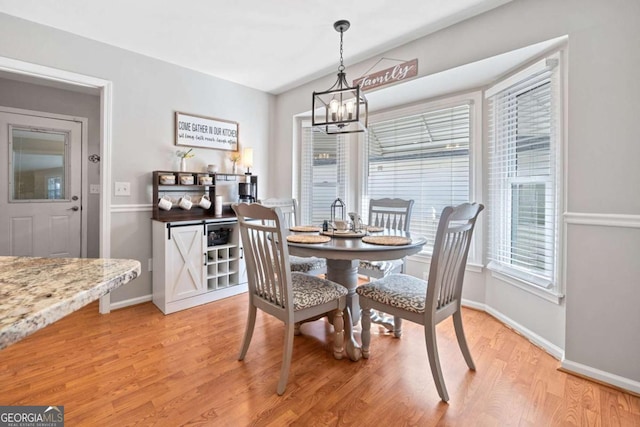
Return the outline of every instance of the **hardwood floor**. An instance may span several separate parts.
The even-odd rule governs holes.
[[[282,355],[283,324],[259,312],[254,337],[244,363],[236,360],[245,324],[245,294],[166,316],[149,303],[100,315],[94,303],[0,352],[0,405],[64,405],[67,426],[157,425],[162,426],[201,425],[205,426],[282,425],[319,426],[329,425],[518,426],[584,425],[589,426],[640,426],[640,398],[556,370],[559,362],[485,313],[464,309],[463,314],[467,336],[478,371],[469,371],[458,348],[450,319],[438,326],[438,344],[451,403],[445,404],[439,400],[429,369],[421,326],[405,322],[403,338],[399,340],[372,328],[371,359],[355,362],[333,359],[329,326],[322,320],[301,326],[303,335],[296,337],[288,388],[282,397],[275,395]]]

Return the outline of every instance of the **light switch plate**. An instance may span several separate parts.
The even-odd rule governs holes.
[[[128,182],[115,182],[115,196],[130,196],[130,183]]]
[[[90,184],[90,188],[89,190],[90,194],[100,194],[100,185],[98,184]]]

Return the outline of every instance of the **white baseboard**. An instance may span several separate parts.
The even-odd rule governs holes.
[[[486,312],[501,322],[510,327],[535,345],[541,348],[555,358],[561,361],[561,366],[565,371],[574,373],[581,376],[631,392],[636,394],[640,394],[640,382],[614,374],[596,369],[589,366],[568,360],[564,358],[564,350],[545,339],[499,312],[485,304],[464,299],[460,302],[463,306]]]
[[[523,336],[535,345],[541,348],[555,358],[559,360],[562,360],[564,356],[564,350],[520,324],[487,305],[463,299],[460,303],[464,306],[478,310],[484,311],[491,315]]]
[[[640,382],[636,381],[607,372],[596,369],[589,366],[585,365],[565,359],[562,359],[561,364],[562,368],[568,372],[572,372],[584,377],[591,378],[600,382],[612,385],[625,390],[628,390],[636,394],[640,394]]]
[[[468,300],[463,298],[461,301],[461,305],[465,307],[467,307],[480,311],[486,312],[486,305],[482,303],[474,302],[476,301]]]
[[[143,303],[152,301],[152,295],[150,294],[125,300],[117,302],[112,302],[109,309],[114,310]]]

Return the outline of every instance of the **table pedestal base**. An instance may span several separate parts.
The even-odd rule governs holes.
[[[327,259],[327,279],[340,284],[346,287],[348,291],[347,298],[347,303],[345,319],[345,328],[346,352],[352,361],[358,361],[362,356],[360,345],[356,341],[353,335],[353,326],[359,322],[360,318],[360,309],[358,297],[355,291],[358,283],[357,268],[358,270],[359,260],[339,260]]]
[[[355,291],[358,283],[358,279],[357,272],[359,264],[359,260],[341,260],[327,259],[327,279],[340,284],[346,287],[348,291],[347,298],[347,306],[350,310],[352,318],[352,324],[355,325],[360,321],[360,309],[358,297]]]

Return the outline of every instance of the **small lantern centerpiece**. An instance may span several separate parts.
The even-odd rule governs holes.
[[[346,206],[342,199],[338,198],[331,204],[331,220],[332,224],[335,224],[335,220],[344,220],[345,218]]]

